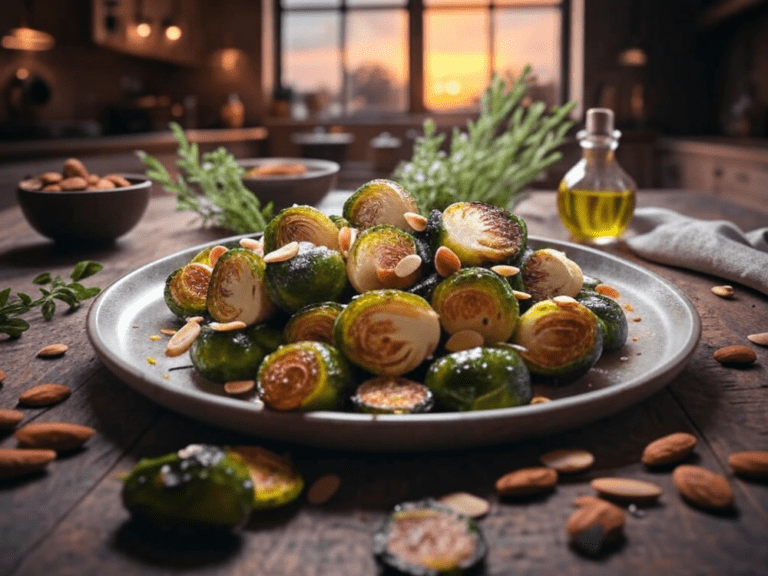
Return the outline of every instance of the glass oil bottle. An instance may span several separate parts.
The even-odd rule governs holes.
[[[614,129],[614,119],[612,110],[605,108],[592,108],[587,111],[585,129],[576,134],[582,149],[582,159],[566,173],[559,185],[557,198],[558,210],[561,219],[575,241],[592,244],[607,244],[617,239],[628,226],[634,212],[636,184],[618,164],[614,156],[621,135],[620,131]]]

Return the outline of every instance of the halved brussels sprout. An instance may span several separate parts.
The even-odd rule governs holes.
[[[422,266],[402,278],[395,273],[396,266],[404,257],[418,253],[417,243],[412,235],[392,225],[377,225],[360,233],[349,250],[346,265],[347,275],[351,284],[358,293],[385,288],[405,289],[414,285],[421,276]]]
[[[214,320],[221,322],[240,320],[249,325],[261,322],[270,317],[275,310],[275,306],[269,297],[264,280],[265,266],[263,259],[252,251],[244,248],[231,248],[219,258],[212,273],[207,296],[207,307],[209,313]]]
[[[181,318],[203,315],[207,312],[206,300],[213,268],[206,264],[196,262],[192,262],[173,271],[166,279],[164,290],[164,301],[171,312]]]
[[[337,319],[334,328],[334,341],[345,357],[355,364],[375,374],[390,376],[400,376],[414,369],[434,352],[439,342],[441,330],[438,316],[426,300],[417,295],[395,290],[375,290],[364,293],[351,301]]]
[[[620,348],[626,343],[628,336],[628,322],[623,309],[616,301],[607,296],[594,292],[583,290],[576,295],[576,300],[591,310],[602,321],[603,337],[603,349],[608,351]]]
[[[294,313],[287,322],[284,332],[286,343],[305,341],[317,341],[333,345],[333,326],[336,319],[344,308],[342,304],[335,302],[324,302],[307,306]]]
[[[460,575],[478,566],[487,555],[487,546],[479,527],[473,520],[446,506],[427,498],[427,500],[399,504],[380,527],[374,532],[372,546],[375,557],[385,566],[400,573],[417,576]]]
[[[329,217],[319,210],[310,206],[294,206],[283,208],[269,223],[264,231],[264,246],[265,254],[275,250],[293,241],[304,242],[310,242],[318,246],[325,246],[334,250],[339,250],[338,239],[338,229],[336,225]]]
[[[503,408],[518,406],[529,403],[532,396],[531,381],[529,371],[518,353],[510,347],[477,347],[447,355],[433,362],[427,373],[425,385],[432,390],[439,405],[454,410],[464,411]]]
[[[327,301],[338,300],[348,287],[346,265],[341,254],[324,246],[317,246],[309,242],[299,242],[299,252],[294,257],[287,260],[267,264],[265,278],[270,297],[279,307],[291,313],[295,312],[307,305]]]
[[[265,358],[259,370],[258,377],[260,396],[266,405],[277,410],[331,410],[340,409],[345,402],[351,383],[351,372],[346,360],[335,347],[319,342],[304,341],[284,345]]]
[[[440,322],[444,330],[450,334],[469,329],[473,330],[481,334],[486,344],[508,341],[515,329],[518,317],[518,303],[508,282],[502,276],[483,268],[463,268],[438,284],[432,295],[431,304],[440,317]]]
[[[351,227],[351,225],[347,219],[342,216],[332,214],[328,216],[340,231],[344,227]]]
[[[370,414],[406,414],[427,412],[431,409],[434,401],[432,392],[424,385],[409,379],[401,377],[380,376],[364,381],[358,388],[352,399],[352,403],[357,411]]]
[[[481,202],[455,202],[443,211],[440,229],[436,236],[435,250],[440,244],[449,248],[459,257],[463,266],[480,266],[490,264],[511,262],[516,256],[524,251],[527,245],[527,228],[525,222],[519,217],[504,209]]]
[[[585,374],[600,358],[603,348],[603,334],[600,320],[591,310],[570,297],[560,296],[553,300],[545,300],[535,304],[521,316],[513,341],[526,349],[521,354],[532,376],[560,383],[571,381]]]
[[[271,509],[285,505],[295,500],[300,494],[304,486],[304,481],[301,475],[287,459],[261,447],[253,446],[234,446],[227,449],[230,453],[234,453],[241,457],[248,468],[254,489],[254,498],[253,505],[254,509]]]
[[[127,477],[123,486],[122,497],[123,503],[135,518],[145,520],[163,528],[230,528],[240,525],[251,512],[254,499],[253,485],[247,467],[238,455],[226,452],[219,447],[207,445],[191,445],[177,452],[156,458],[140,460]]]
[[[582,288],[583,280],[583,274],[579,266],[562,252],[551,248],[543,248],[533,252],[526,261],[522,269],[523,282],[525,287],[525,291],[532,296],[532,300],[536,302],[561,295],[575,297]]]
[[[236,380],[254,380],[263,359],[281,344],[282,336],[280,332],[263,324],[258,324],[241,330],[217,331],[204,326],[190,349],[190,358],[194,367],[201,376],[215,382],[226,382]]]
[[[408,191],[399,184],[390,180],[382,179],[377,179],[364,184],[353,194],[346,201],[343,208],[343,215],[353,226],[362,230],[381,224],[389,224],[408,231],[410,227],[404,217],[405,212],[419,213],[418,207],[414,199]]]

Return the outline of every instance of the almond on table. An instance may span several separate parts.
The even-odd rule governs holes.
[[[56,383],[44,383],[33,387],[23,392],[19,397],[19,403],[27,406],[40,407],[52,405],[63,401],[71,395],[71,390],[68,386]]]

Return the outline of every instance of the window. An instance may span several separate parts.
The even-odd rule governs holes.
[[[277,26],[275,58],[275,83],[301,99],[310,113],[326,118],[369,116],[421,111],[450,112],[474,110],[493,73],[498,73],[510,80],[518,77],[527,63],[532,65],[530,96],[554,105],[566,101],[569,77],[568,62],[569,0],[275,0]]]

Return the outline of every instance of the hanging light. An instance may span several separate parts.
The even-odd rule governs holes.
[[[178,15],[180,12],[180,6],[178,0],[174,0],[172,4],[172,13],[165,19],[163,24],[165,37],[169,40],[174,42],[180,39],[182,35],[182,30],[178,25],[174,23],[173,15]]]
[[[143,8],[143,4],[142,0],[136,0],[134,22],[136,34],[141,38],[147,39],[152,33],[152,26],[150,20],[144,15]]]
[[[9,34],[3,36],[1,43],[4,48],[14,50],[37,51],[43,51],[51,49],[56,44],[53,36],[45,32],[23,26],[21,27],[12,29]]]

